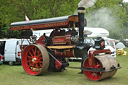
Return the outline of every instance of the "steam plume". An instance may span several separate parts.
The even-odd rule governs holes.
[[[111,9],[104,7],[102,8],[101,8],[97,10],[91,12],[91,10],[89,13],[86,17],[88,21],[88,22],[87,26],[90,27],[98,27],[107,29],[110,33],[111,35],[111,33],[115,33],[119,35],[123,33],[120,33],[121,29],[120,31],[118,20],[119,20],[118,17],[113,16],[113,13],[112,15],[113,11]]]
[[[101,8],[97,10],[90,12],[89,13],[87,17],[86,17],[88,21],[88,26],[97,27],[102,27],[107,29],[110,30],[113,28],[116,28],[117,30],[118,25],[117,27],[117,23],[118,19],[113,16],[112,15],[112,10],[108,8],[104,7],[102,8]]]
[[[96,1],[97,0],[81,0],[78,5],[78,7],[83,7],[87,8],[93,6]]]

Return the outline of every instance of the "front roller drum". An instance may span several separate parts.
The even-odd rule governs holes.
[[[43,73],[48,69],[49,63],[49,56],[47,50],[42,45],[38,44],[34,44],[27,46],[24,50],[22,56],[22,65],[26,73],[30,75],[39,75]]]
[[[95,68],[96,69],[101,68],[105,68],[104,73],[102,70],[101,72],[91,71],[84,70],[84,73],[86,77],[90,80],[97,80],[95,81],[100,80],[111,77],[114,75],[115,75],[115,74],[117,71],[116,67],[117,68],[118,68],[118,64],[114,57],[110,55],[97,55],[99,56],[95,56],[94,59],[93,66],[90,66],[88,61],[88,57],[87,60],[86,58],[83,64],[83,67],[86,68]],[[113,66],[115,69],[112,69]]]

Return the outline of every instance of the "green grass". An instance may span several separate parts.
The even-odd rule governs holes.
[[[22,66],[18,65],[20,66],[13,66],[5,65],[5,64],[0,66],[0,85],[128,85],[128,55],[126,56],[117,56],[117,60],[120,64],[122,68],[118,70],[116,74],[111,78],[100,81],[91,81],[86,78],[83,74],[79,74],[77,73],[81,71],[78,69],[65,68],[68,69],[63,72],[48,72],[48,71],[43,74],[44,75],[39,76],[35,76],[27,75],[23,69]],[[70,62],[70,66],[75,66],[79,67],[80,66],[80,62]]]

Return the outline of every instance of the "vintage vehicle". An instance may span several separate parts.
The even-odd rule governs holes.
[[[95,46],[94,46],[96,50],[94,51],[89,51],[89,53],[87,53],[87,52],[91,45],[84,43],[84,36],[83,34],[84,26],[86,26],[86,20],[84,17],[84,9],[83,7],[79,7],[78,10],[78,15],[75,15],[60,17],[46,19],[36,20],[26,21],[11,23],[11,30],[21,30],[22,32],[22,39],[24,36],[24,38],[32,36],[32,30],[40,30],[53,29],[53,30],[50,34],[50,36],[46,36],[45,32],[38,40],[37,40],[32,37],[31,38],[33,42],[33,43],[29,45],[23,50],[22,55],[22,65],[26,73],[30,75],[41,75],[41,74],[46,72],[46,70],[50,71],[54,71],[58,72],[59,71],[63,71],[67,66],[68,68],[69,64],[65,59],[65,58],[76,57],[81,57],[82,59],[82,63],[79,69],[83,72],[88,79],[93,80],[100,80],[111,77],[115,74],[120,67],[115,58],[111,56],[111,53],[109,49],[104,50],[105,45],[104,44],[104,40],[101,38],[97,38],[97,40],[95,42]],[[79,32],[76,31],[75,27],[79,27]],[[99,53],[106,53],[103,55],[95,55]]]

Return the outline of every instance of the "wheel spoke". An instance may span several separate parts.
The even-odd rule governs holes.
[[[38,71],[40,71],[40,68],[38,66]]]
[[[39,63],[40,67],[39,65],[40,69],[42,66],[42,65],[43,64]]]
[[[42,63],[44,62],[39,60],[39,61],[37,62]]]
[[[35,72],[37,72],[37,67],[35,67]]]
[[[39,56],[38,60],[42,60],[44,58],[40,57]]]
[[[37,54],[37,58],[39,58],[41,55],[42,57],[41,52],[38,56]]]
[[[36,64],[36,68],[35,71],[37,71],[38,70],[39,72],[39,68],[38,64]]]
[[[34,55],[35,57],[35,51],[32,49],[31,49]]]
[[[28,60],[29,63],[33,61],[32,60]]]
[[[30,59],[32,59],[32,57],[30,56],[26,56]]]
[[[34,69],[35,65],[33,63],[32,65],[32,71],[34,71]]]
[[[41,54],[39,50],[37,50],[37,53],[38,55]]]
[[[29,53],[32,58],[33,56],[29,50],[28,54]]]
[[[31,63],[30,62],[29,67],[33,66],[33,63]]]
[[[37,48],[35,46],[35,56],[36,54]]]

